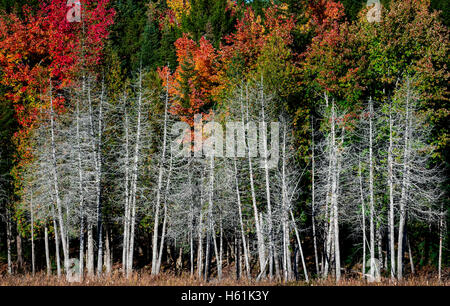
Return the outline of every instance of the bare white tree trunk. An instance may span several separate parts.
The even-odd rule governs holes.
[[[261,101],[262,105],[261,109],[262,113],[262,130],[261,130],[263,150],[263,156],[265,181],[265,187],[267,206],[268,223],[268,227],[269,235],[268,234],[269,242],[269,278],[272,279],[273,275],[273,259],[275,255],[274,253],[273,232],[272,208],[271,205],[270,180],[268,162],[267,135],[267,125],[265,121],[264,100],[264,96],[263,89],[261,89]]]
[[[312,160],[311,177],[311,181],[312,187],[311,186],[312,198],[312,224],[313,238],[314,250],[315,260],[316,272],[318,276],[320,274],[319,269],[318,256],[317,245],[316,228],[315,215],[316,213],[315,208],[316,210],[315,203],[315,153],[314,132],[314,126],[313,119],[311,116],[311,134],[312,142],[311,146],[312,146],[311,150]]]
[[[282,150],[282,171],[281,175],[282,195],[282,224],[283,258],[283,277],[285,281],[289,280],[288,266],[288,262],[290,259],[288,256],[289,242],[288,207],[288,197],[289,197],[287,188],[286,167],[286,140],[287,134],[286,129],[286,125],[284,122],[283,127]]]
[[[291,257],[290,245],[289,240],[287,244],[288,246],[286,250],[287,254],[286,253],[287,261],[287,270],[288,278],[289,280],[293,278],[292,268]]]
[[[46,224],[44,231],[44,237],[45,249],[46,265],[47,271],[47,275],[51,275],[51,266],[49,250],[48,232],[48,229]]]
[[[410,239],[408,235],[407,239],[408,251],[408,253],[410,262],[411,272],[414,276],[415,272],[413,260],[411,247],[410,243]]]
[[[332,234],[333,236],[333,215],[331,198],[332,190],[333,165],[333,157],[334,143],[331,142],[332,138],[331,135],[327,137],[327,145],[329,153],[328,161],[327,182],[326,186],[325,209],[325,214],[326,226],[325,233],[324,258],[325,264],[324,262],[322,274],[323,278],[328,278],[329,267],[331,260]],[[327,94],[325,92],[324,97],[326,103],[326,107],[330,106],[329,105],[329,99]],[[333,120],[330,124],[334,126]]]
[[[208,219],[208,223],[207,227],[208,229],[206,233],[206,240],[205,259],[205,264],[204,279],[207,281],[209,281],[210,259],[211,254],[210,256],[211,249],[210,251],[211,245],[210,247],[211,241],[211,234],[209,229],[210,227],[209,223],[210,221]]]
[[[403,174],[401,195],[400,204],[400,214],[398,234],[397,265],[397,276],[400,281],[403,277],[403,249],[404,231],[406,215],[406,211],[407,191],[409,183],[409,144],[410,124],[409,93],[409,82],[408,87],[406,95],[406,115],[405,124],[404,141],[403,164]]]
[[[12,235],[11,224],[11,220],[10,213],[8,208],[6,208],[6,221],[7,241],[7,256],[8,270],[8,274],[12,275],[12,266],[11,247],[11,239]]]
[[[33,191],[31,190],[30,208],[31,222],[31,237],[32,255],[32,274],[34,277],[35,273],[35,254],[34,235],[34,221],[33,202]]]
[[[84,237],[85,237],[84,233],[85,227],[84,229],[85,224],[84,213],[84,203],[83,182],[82,163],[80,131],[80,106],[79,99],[77,99],[76,106],[76,133],[78,154],[77,159],[78,164],[79,194],[80,218],[80,234],[79,257],[79,269],[80,267],[79,273],[82,281],[84,274]],[[82,86],[82,93],[84,93],[85,82],[83,77]]]
[[[159,215],[161,197],[161,193],[163,186],[163,175],[165,159],[166,150],[167,134],[168,106],[169,100],[169,89],[168,72],[166,82],[167,85],[166,90],[165,104],[164,113],[163,140],[160,163],[159,167],[158,182],[156,200],[155,216],[153,233],[152,250],[152,269],[151,273],[154,275],[158,273],[157,269],[157,265],[158,257],[157,259],[158,239]]]
[[[220,269],[219,278],[220,280],[222,277],[222,273],[223,267],[222,269],[223,261],[223,227],[222,220],[220,220],[219,227],[220,232],[219,243],[219,265]]]
[[[363,237],[362,242],[363,252],[362,273],[363,278],[365,278],[366,270],[366,225],[365,206],[363,188],[362,178],[361,167],[361,161],[359,161],[358,176],[359,176],[360,186],[360,192],[361,202],[362,212],[361,210],[362,218],[362,231]]]
[[[335,122],[336,124],[335,102],[333,98],[332,103],[331,128],[332,159],[332,174],[331,197],[331,205],[333,212],[333,237],[335,268],[336,277],[336,281],[339,281],[341,276],[340,265],[339,233],[339,226],[338,203],[338,180],[339,176],[338,147],[336,140]]]
[[[309,279],[306,266],[302,248],[302,246],[299,234],[294,217],[292,211],[293,210],[290,210],[290,214],[291,216],[294,229],[296,236],[300,254],[302,262],[302,263],[305,279],[308,283],[309,281]]]
[[[378,225],[376,227],[376,237],[378,253],[378,256],[380,267],[381,270],[383,268],[383,264],[382,247],[382,242],[381,227],[382,226]]]
[[[106,273],[109,275],[112,269],[111,264],[111,257],[110,238],[110,231],[109,227],[106,227],[105,230],[105,260]]]
[[[216,257],[216,260],[218,260],[218,253],[217,249],[215,232],[213,218],[213,207],[214,185],[214,171],[215,167],[214,158],[214,154],[215,153],[211,152],[209,167],[209,173],[208,196],[208,227],[207,250],[206,255],[207,261],[206,274],[207,274],[206,278],[208,281],[208,276],[210,268],[211,246],[211,240],[213,240],[213,245]],[[217,261],[218,274],[221,274],[220,268]]]
[[[392,110],[390,107],[389,112],[389,137],[388,160],[388,172],[389,194],[389,247],[390,251],[391,271],[391,279],[395,279],[395,236],[394,229],[395,231],[394,208],[394,187],[393,164],[393,129]]]
[[[254,182],[253,169],[251,151],[255,149],[250,147],[248,141],[246,141],[246,147],[248,155],[249,171],[250,185],[251,189],[252,203],[255,221],[256,234],[257,238],[258,251],[260,271],[261,274],[264,274],[265,266],[265,252],[264,239],[261,230],[259,217],[259,213],[257,207],[256,200],[256,196]],[[249,124],[248,87],[246,90],[247,101],[246,110],[246,114],[247,124]],[[244,123],[244,109],[241,98],[241,108],[242,120]]]
[[[159,252],[157,264],[157,275],[160,271],[162,257],[162,253],[164,245],[166,231],[167,215],[167,205],[168,204],[164,203],[164,217],[162,230],[160,247],[159,248]]]
[[[333,237],[334,227],[334,214],[333,209],[332,211],[333,206],[328,207],[329,200],[331,204],[331,176],[332,176],[330,173],[330,180],[329,185],[326,190],[329,190],[329,195],[326,196],[330,199],[328,200],[327,198],[326,203],[326,219],[328,224],[327,225],[325,230],[326,232],[325,255],[325,263],[323,273],[323,277],[326,278],[328,277],[329,268],[330,262],[331,264],[332,250]],[[331,162],[329,168],[330,170],[331,168]],[[330,172],[331,173],[331,169]]]
[[[87,257],[87,273],[91,278],[94,274],[94,246],[93,227],[91,221],[88,221],[88,231],[87,229],[88,234]]]
[[[219,280],[221,280],[222,276],[222,265],[221,256],[220,252],[218,248],[216,235],[214,229],[212,232],[213,239],[213,243],[216,260],[217,270],[217,275]]]
[[[99,104],[98,127],[97,135],[96,141],[93,141],[93,145],[95,162],[95,170],[96,174],[95,178],[96,182],[97,226],[98,248],[97,265],[97,274],[100,275],[103,270],[103,217],[102,213],[101,190],[102,166],[102,140],[103,118],[103,105],[104,93],[105,89],[104,82],[102,82],[102,87]],[[92,105],[89,101],[90,111],[91,125],[91,129],[92,133],[94,132],[93,127],[93,122]]]
[[[125,124],[124,128],[125,130],[125,189],[124,222],[123,246],[122,261],[122,265],[123,273],[127,274],[128,259],[129,239],[129,234],[130,226],[129,228],[130,220],[130,206],[129,199],[130,201],[129,182],[129,138],[129,127],[128,114],[125,106]],[[126,99],[124,96],[124,100]]]
[[[202,225],[203,219],[203,215],[202,208],[200,208],[200,213],[198,229],[198,245],[197,262],[197,266],[198,278],[202,278],[203,272],[202,274],[203,268],[203,240],[202,229],[203,223]]]
[[[167,197],[169,193],[169,189],[171,181],[172,165],[172,156],[171,154],[170,163],[168,174],[166,185],[166,190],[165,192],[166,196],[164,200],[164,210],[163,225],[162,229],[161,238],[157,263],[156,275],[160,272],[163,248],[165,239],[166,232],[167,218]]]
[[[68,273],[69,255],[66,237],[66,233],[64,223],[61,200],[59,190],[59,186],[57,166],[56,152],[55,135],[55,118],[53,106],[52,89],[52,85],[50,80],[50,103],[51,117],[50,115],[51,123],[51,137],[52,159],[52,163],[53,185],[55,194],[57,210],[61,239],[63,248],[64,260],[64,264],[65,272]]]
[[[442,252],[443,242],[444,222],[444,216],[445,216],[443,212],[443,205],[442,202],[440,207],[439,226],[439,248],[438,267],[438,279],[441,280],[442,272]]]
[[[250,274],[250,270],[249,259],[247,249],[246,237],[245,237],[243,221],[242,214],[242,208],[240,195],[238,178],[238,174],[236,162],[236,159],[234,159],[234,174],[235,178],[236,192],[238,207],[239,218],[241,234],[242,244],[243,242],[244,255],[245,265],[247,277],[248,278],[250,279],[251,275]]]
[[[60,253],[59,246],[59,237],[58,230],[55,213],[54,211],[54,207],[52,205],[51,211],[52,209],[52,215],[54,231],[55,243],[56,264],[57,268],[57,276],[60,277],[61,275]]]
[[[129,276],[132,271],[133,259],[135,226],[136,218],[136,200],[137,186],[138,172],[139,154],[140,146],[141,126],[141,122],[142,88],[142,71],[140,71],[139,76],[139,82],[138,107],[137,111],[138,113],[137,122],[137,126],[134,157],[132,174],[133,174],[132,180],[132,184],[131,197],[132,195],[131,204],[131,217],[130,234],[129,241],[130,239],[128,254],[128,264],[127,275]]]
[[[374,189],[373,166],[373,128],[372,124],[373,112],[373,103],[371,98],[369,104],[369,208],[370,238],[370,257],[371,269],[370,267],[371,274],[371,278],[374,279],[375,275],[375,235],[374,212]]]
[[[194,236],[193,227],[193,216],[191,216],[190,220],[191,220],[190,224],[189,235],[189,243],[190,251],[189,249],[190,257],[190,272],[191,278],[194,274],[194,243],[193,234]],[[191,206],[191,212],[189,213],[193,214],[192,208]]]

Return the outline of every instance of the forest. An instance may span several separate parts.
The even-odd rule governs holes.
[[[0,0],[0,285],[135,284],[253,284],[450,285],[449,222],[450,102],[449,97],[449,1],[434,0],[100,0]]]

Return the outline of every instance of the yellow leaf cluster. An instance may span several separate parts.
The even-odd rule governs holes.
[[[173,11],[178,22],[179,21],[180,21],[183,14],[189,14],[191,7],[190,2],[187,0],[167,0],[167,4],[169,8]]]

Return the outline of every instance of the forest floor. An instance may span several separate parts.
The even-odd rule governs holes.
[[[0,275],[0,286],[450,286],[450,279],[447,277],[440,281],[435,277],[431,277],[423,275],[412,276],[406,277],[402,282],[393,281],[388,278],[382,278],[381,282],[368,283],[368,282],[359,278],[343,278],[340,282],[336,283],[333,278],[325,279],[314,279],[308,283],[304,281],[293,281],[289,282],[262,280],[258,282],[254,280],[243,279],[237,280],[231,277],[226,277],[219,281],[213,277],[209,282],[187,275],[178,276],[173,274],[163,273],[157,276],[154,276],[147,272],[136,272],[128,278],[123,277],[119,271],[114,271],[111,275],[100,277],[87,277],[81,282],[67,282],[64,277],[58,278],[56,275],[48,276],[43,272],[36,273],[35,277],[30,274]]]

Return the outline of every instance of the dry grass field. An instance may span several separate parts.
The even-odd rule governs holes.
[[[64,277],[58,278],[56,275],[48,276],[44,273],[37,273],[34,277],[30,274],[8,275],[4,275],[0,276],[0,286],[450,286],[450,280],[447,278],[440,281],[435,277],[430,278],[425,275],[420,275],[406,278],[401,282],[393,281],[388,278],[383,278],[379,283],[369,283],[361,279],[355,278],[344,278],[337,284],[332,278],[328,279],[313,280],[308,283],[304,281],[299,281],[285,282],[274,280],[270,281],[266,280],[259,281],[243,279],[237,280],[228,276],[220,281],[213,279],[208,282],[188,275],[177,276],[173,274],[164,273],[157,276],[153,276],[147,272],[136,272],[128,278],[123,277],[119,271],[115,271],[110,276],[106,275],[102,277],[87,277],[81,282],[67,282]]]

